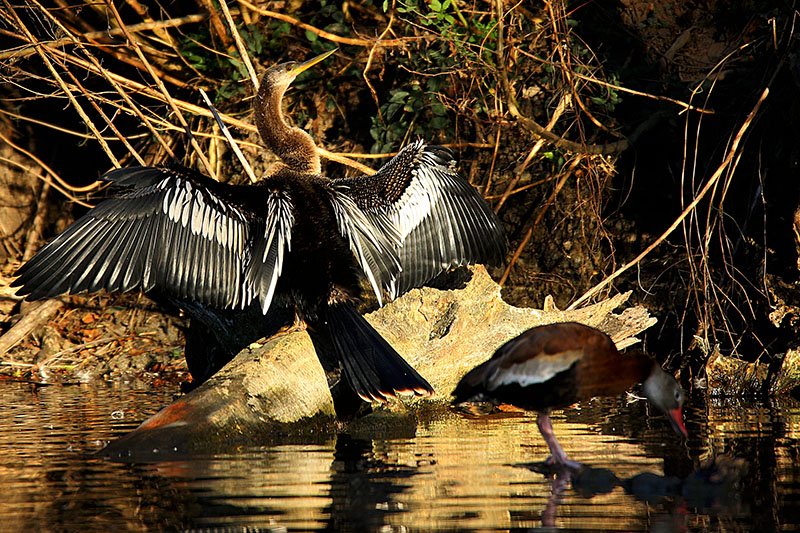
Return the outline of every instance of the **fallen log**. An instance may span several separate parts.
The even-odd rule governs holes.
[[[107,446],[101,453],[114,459],[153,460],[168,455],[207,452],[239,445],[273,441],[277,436],[311,434],[333,428],[342,430],[328,380],[308,335],[303,331],[293,331],[250,346],[202,385],[157,413],[132,432]],[[438,391],[434,398],[393,402],[374,408],[379,412],[404,411],[412,414],[431,406],[441,408],[460,378],[470,369],[488,358],[502,344],[530,327],[561,321],[576,321],[603,329],[622,348],[637,342],[636,335],[656,322],[643,307],[627,308],[620,314],[611,313],[626,301],[631,293],[619,294],[602,302],[572,311],[560,311],[548,297],[543,309],[516,308],[502,301],[499,287],[482,267],[475,267],[462,289],[448,290],[429,288],[416,289],[366,317],[369,321]],[[362,417],[356,424],[362,428],[366,419]]]

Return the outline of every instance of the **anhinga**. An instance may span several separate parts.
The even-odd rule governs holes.
[[[116,169],[101,178],[117,187],[117,193],[91,210],[45,246],[17,272],[18,294],[34,299],[84,291],[128,291],[136,288],[166,295],[188,307],[220,309],[223,314],[257,306],[267,318],[281,310],[297,314],[315,334],[326,337],[352,389],[366,401],[383,401],[401,391],[427,396],[433,389],[366,321],[353,306],[361,291],[360,280],[366,276],[380,303],[385,291],[391,299],[426,282],[450,266],[503,260],[505,238],[501,223],[479,194],[456,172],[452,155],[446,149],[417,141],[407,146],[374,175],[332,180],[321,175],[320,157],[309,133],[285,123],[281,108],[283,93],[298,74],[329,56],[329,52],[302,63],[287,62],[269,68],[263,77],[254,107],[256,124],[264,144],[281,159],[254,185],[226,185],[184,168],[140,167]]]

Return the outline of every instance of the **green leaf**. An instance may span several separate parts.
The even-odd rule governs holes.
[[[385,112],[384,111],[385,119],[390,120],[394,117],[401,107],[401,105],[396,103],[391,103],[387,108]]]
[[[430,122],[430,127],[433,129],[442,129],[448,126],[451,121],[446,117],[437,116],[433,118]]]
[[[308,41],[313,43],[317,41],[319,37],[317,34],[312,32],[308,30],[305,31],[305,36]]]
[[[430,92],[438,92],[442,85],[443,80],[442,77],[437,76],[435,77],[428,78],[427,85],[427,90]]]
[[[440,116],[444,116],[448,113],[444,105],[439,102],[436,102],[431,105],[431,109],[434,114],[435,115]]]
[[[390,102],[399,103],[403,103],[409,94],[409,92],[401,90],[397,90],[392,92],[392,94],[390,98]]]

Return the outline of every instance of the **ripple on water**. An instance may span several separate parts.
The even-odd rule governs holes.
[[[472,418],[447,412],[413,428],[401,439],[381,434],[321,435],[309,442],[276,443],[227,454],[208,455],[141,465],[108,462],[93,455],[108,441],[128,431],[173,399],[174,389],[150,391],[121,386],[85,385],[44,387],[35,393],[26,385],[6,383],[0,390],[0,483],[5,493],[0,500],[0,530],[150,530],[253,526],[292,530],[490,530],[539,527],[544,523],[577,530],[727,529],[740,530],[800,529],[800,472],[797,443],[800,436],[800,408],[795,404],[759,404],[692,398],[686,413],[691,438],[683,444],[658,416],[648,417],[644,403],[624,398],[590,402],[553,414],[554,428],[569,455],[592,468],[576,481],[539,474],[530,465],[547,457],[547,449],[538,431],[534,414],[510,413]],[[750,468],[738,486],[723,490],[695,477],[702,460],[721,455],[745,458]]]

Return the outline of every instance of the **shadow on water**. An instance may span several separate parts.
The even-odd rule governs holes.
[[[594,401],[554,414],[554,428],[569,455],[589,467],[571,477],[538,472],[535,465],[548,455],[533,416],[521,413],[468,418],[442,408],[401,432],[365,429],[356,434],[323,434],[308,440],[240,448],[229,453],[188,457],[146,464],[124,464],[101,460],[95,453],[108,441],[124,433],[170,400],[172,391],[155,392],[127,387],[48,387],[37,392],[16,383],[0,386],[0,481],[6,492],[0,500],[0,530],[165,530],[230,528],[279,531],[525,530],[545,526],[582,530],[658,531],[772,531],[800,529],[800,467],[797,460],[797,440],[800,435],[800,402],[762,404],[728,400],[692,398],[687,412],[688,442],[678,440],[663,419],[648,416],[644,402]]]

